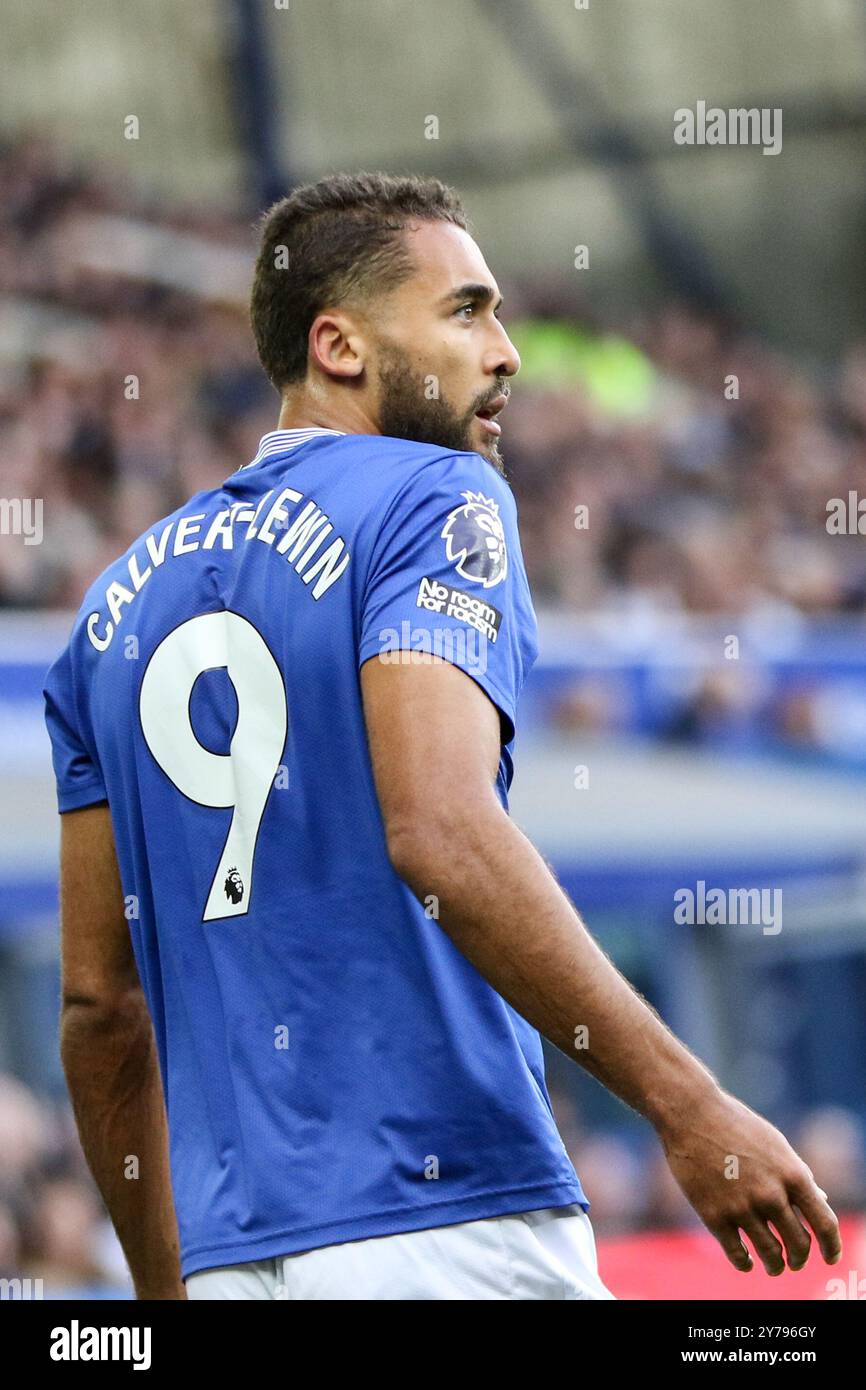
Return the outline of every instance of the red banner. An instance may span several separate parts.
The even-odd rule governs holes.
[[[786,1268],[780,1276],[769,1277],[752,1250],[755,1266],[750,1273],[739,1273],[728,1261],[717,1241],[704,1230],[648,1233],[626,1238],[598,1239],[599,1270],[604,1283],[617,1298],[625,1300],[819,1300],[866,1300],[866,1216],[855,1214],[839,1218],[844,1252],[838,1264],[825,1265],[814,1238],[808,1261],[803,1269],[794,1273]]]

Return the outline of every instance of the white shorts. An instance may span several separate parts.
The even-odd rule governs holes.
[[[599,1279],[594,1233],[587,1213],[577,1204],[562,1207],[487,1218],[452,1225],[345,1242],[295,1254],[198,1271],[184,1281],[189,1300],[495,1300],[499,1299],[606,1300],[615,1298]]]

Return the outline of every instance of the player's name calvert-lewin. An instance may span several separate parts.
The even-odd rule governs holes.
[[[107,650],[124,613],[157,569],[169,560],[200,550],[233,549],[237,533],[243,541],[257,540],[271,547],[297,571],[314,599],[320,599],[344,572],[351,558],[343,539],[337,536],[323,549],[325,542],[334,529],[326,513],[322,512],[312,498],[305,501],[302,493],[286,486],[274,497],[275,487],[264,494],[255,508],[247,502],[236,502],[211,516],[207,513],[194,514],[167,521],[160,529],[147,534],[127,559],[129,585],[114,579],[105,590],[105,610],[89,614],[85,628],[92,645],[99,651]],[[286,504],[294,508],[291,516]]]

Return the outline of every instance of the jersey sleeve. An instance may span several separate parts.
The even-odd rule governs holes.
[[[411,661],[411,652],[430,652],[460,667],[483,688],[503,716],[503,743],[512,740],[520,689],[537,655],[537,624],[520,549],[515,499],[506,481],[478,454],[464,453],[432,459],[419,468],[388,508],[374,543],[361,602],[359,666],[374,655],[385,661]]]
[[[70,647],[68,646],[48,670],[43,688],[45,707],[45,720],[51,743],[58,809],[61,813],[106,800],[107,796],[101,770],[82,739],[77,713]]]

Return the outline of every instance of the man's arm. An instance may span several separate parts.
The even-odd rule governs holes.
[[[360,672],[372,763],[392,865],[419,898],[438,897],[440,925],[483,976],[532,1025],[654,1125],[677,1183],[737,1269],[749,1270],[753,1263],[738,1230],[747,1232],[769,1273],[782,1273],[785,1255],[768,1222],[772,1220],[787,1250],[790,1267],[801,1268],[808,1256],[811,1239],[794,1209],[795,1204],[814,1230],[825,1260],[833,1264],[842,1253],[837,1221],[809,1170],[778,1130],[722,1089],[707,1068],[679,1041],[596,944],[538,852],[502,808],[494,790],[501,748],[498,712],[481,688],[455,665],[414,652],[410,664],[367,660]],[[577,1028],[586,1028],[588,1046],[574,1050]],[[739,1178],[728,1179],[731,1156],[738,1158]]]
[[[131,945],[108,805],[103,803],[64,814],[61,818],[61,923],[62,961],[61,1056],[84,1153],[124,1250],[138,1299],[186,1299],[180,1273],[178,1233],[170,1179],[167,1122],[154,1035]]]

